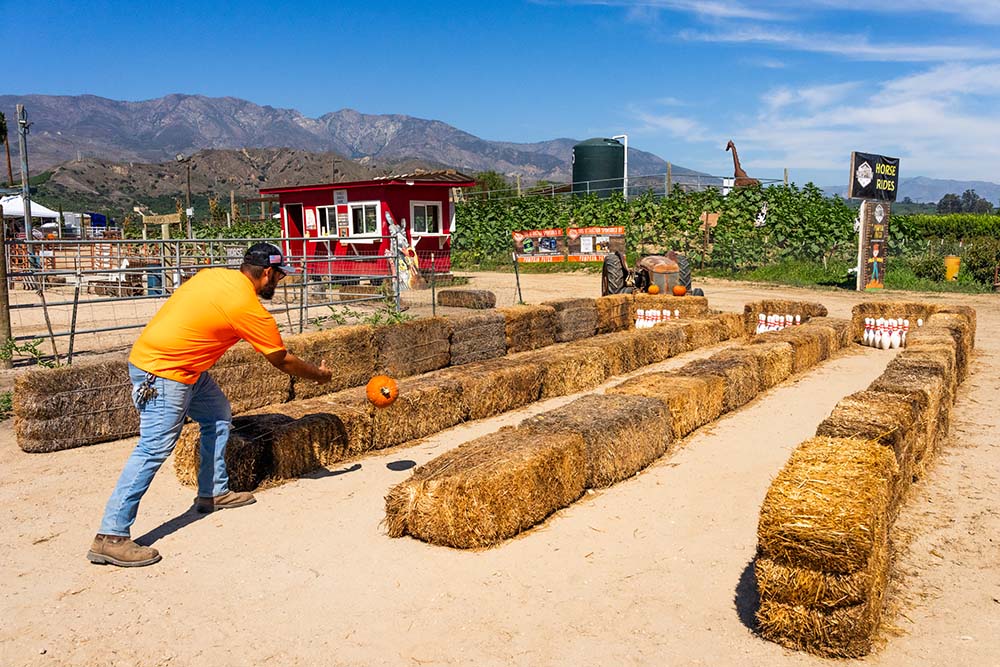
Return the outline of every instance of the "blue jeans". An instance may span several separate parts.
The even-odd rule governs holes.
[[[228,492],[228,476],[225,460],[225,452],[231,426],[231,408],[229,402],[215,381],[206,373],[202,373],[193,386],[156,376],[152,380],[158,395],[147,402],[141,404],[133,391],[133,401],[140,413],[140,439],[125,465],[106,507],[99,534],[128,536],[136,517],[140,500],[149,487],[155,474],[172,451],[179,437],[186,415],[200,424],[200,464],[198,476],[198,495],[204,497],[220,496]],[[147,373],[128,363],[130,377],[134,390],[146,380]]]

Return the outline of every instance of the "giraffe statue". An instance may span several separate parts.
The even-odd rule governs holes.
[[[734,167],[734,187],[742,187],[755,185],[760,186],[759,180],[749,177],[741,166],[735,145],[731,139],[726,146],[727,151],[731,150],[733,155]]]

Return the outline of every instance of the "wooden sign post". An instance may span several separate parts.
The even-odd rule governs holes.
[[[884,288],[891,202],[895,201],[898,188],[899,159],[873,154],[853,152],[851,158],[849,197],[863,200],[859,212],[859,233],[856,287],[858,291],[879,290]]]

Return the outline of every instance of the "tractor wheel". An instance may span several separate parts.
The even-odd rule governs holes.
[[[611,253],[606,256],[603,263],[602,272],[602,296],[622,293],[626,291],[625,277],[625,268],[622,263],[620,256],[616,253]]]
[[[692,296],[704,296],[704,291],[700,288],[694,288],[691,293]]]
[[[692,292],[691,281],[691,270],[688,258],[684,255],[677,254],[676,260],[679,268],[678,280],[678,284],[683,285],[688,293]]]

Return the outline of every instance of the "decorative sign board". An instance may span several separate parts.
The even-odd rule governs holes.
[[[625,229],[622,225],[614,227],[585,227],[579,228],[571,227],[566,231],[568,251],[567,262],[598,262],[603,261],[606,254],[617,251],[625,254]]]
[[[873,154],[858,152],[852,152],[851,159],[851,172],[849,194],[850,198],[855,198],[894,202],[897,196],[899,172],[899,159]]]
[[[335,205],[346,205],[348,201],[347,189],[341,189],[339,190],[333,190],[334,202]]]
[[[549,229],[545,230],[528,230],[511,232],[515,248],[514,252],[518,262],[527,263],[551,263],[564,262],[566,258],[566,239],[565,232],[561,229]]]
[[[861,264],[859,272],[858,289],[867,291],[884,289],[887,249],[889,233],[890,204],[886,202],[866,201],[862,203],[860,214],[861,222],[859,252],[861,259]]]

